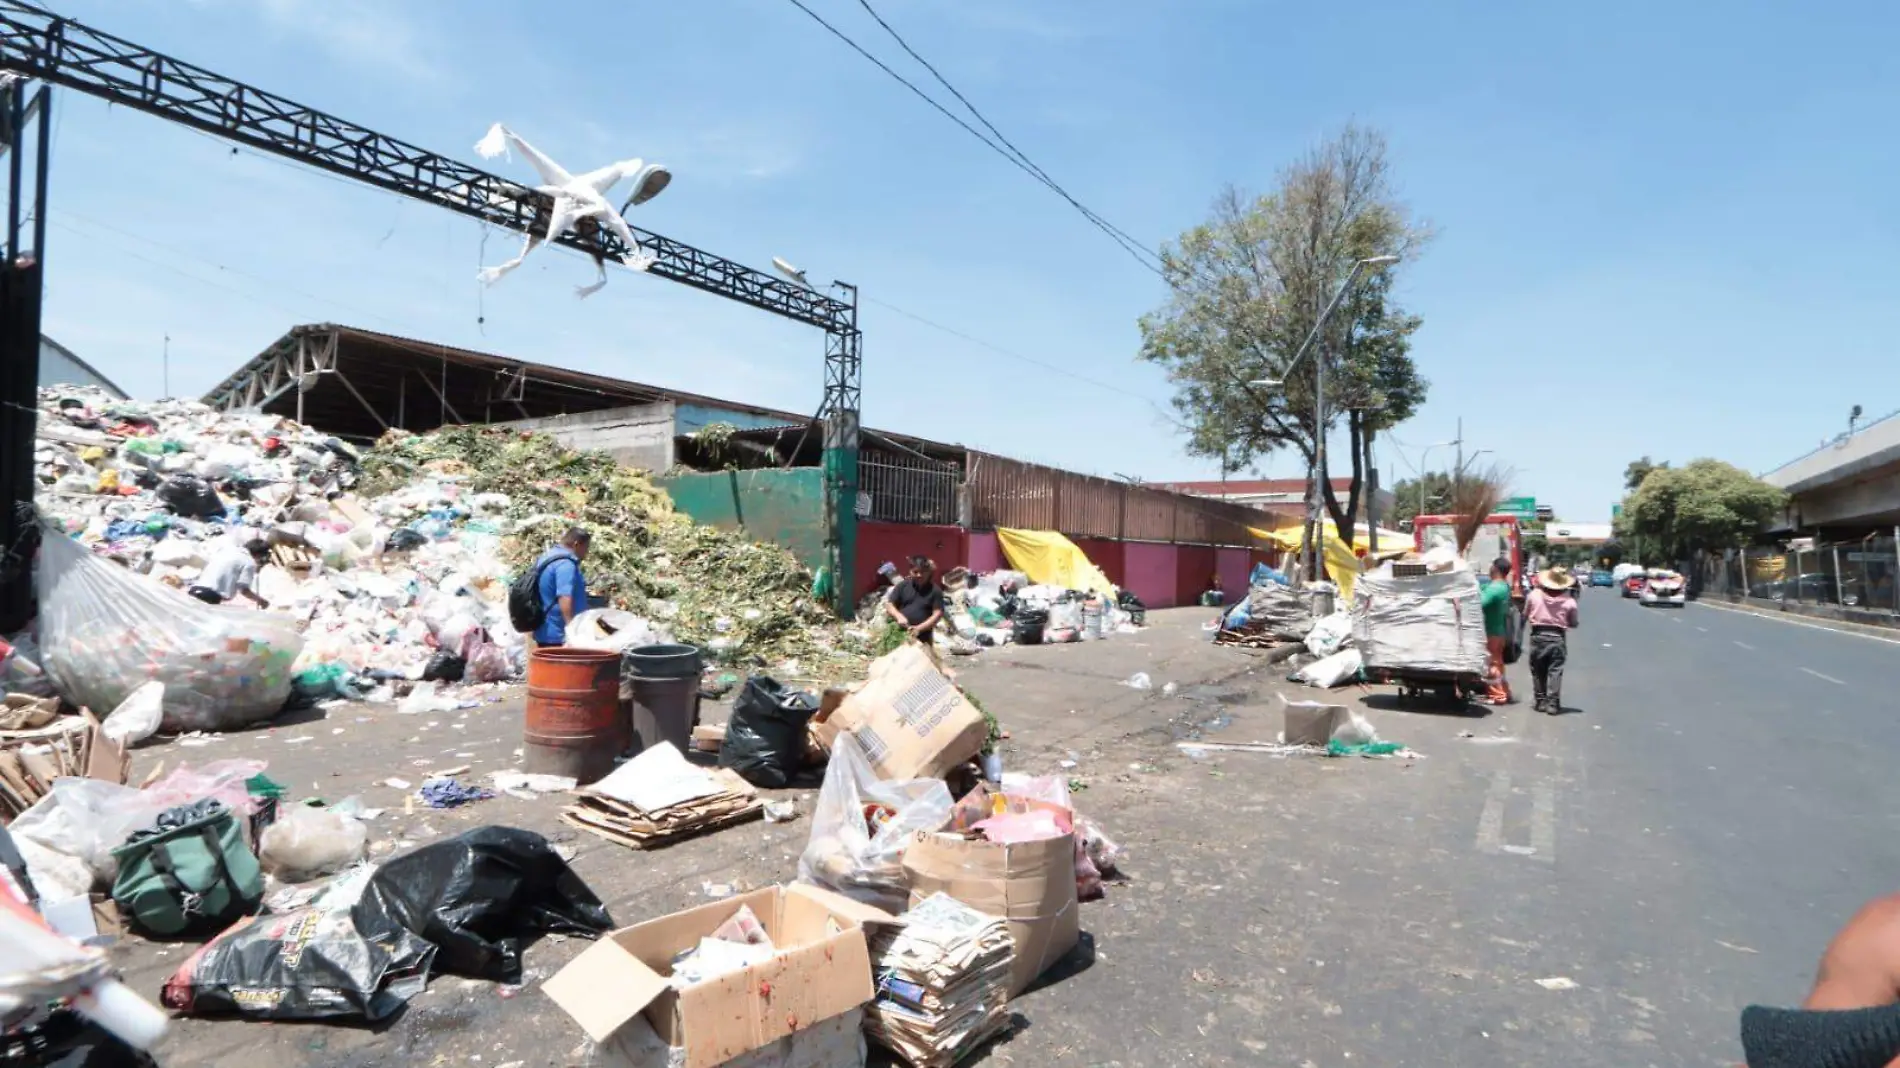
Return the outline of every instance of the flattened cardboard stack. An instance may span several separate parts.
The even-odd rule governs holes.
[[[872,939],[872,964],[877,976],[878,995],[865,1015],[866,1033],[916,1068],[949,1068],[1008,1025],[1009,980],[1013,961],[1013,940],[1003,919],[983,914],[940,892],[917,904],[904,915],[905,927],[881,929]]]
[[[605,778],[579,791],[579,802],[563,809],[562,821],[636,849],[648,849],[761,816],[764,804],[748,782],[729,769],[700,767],[690,764],[673,744],[663,743],[648,748]]]
[[[123,748],[106,737],[97,718],[83,708],[79,716],[63,716],[35,728],[16,730],[0,730],[0,820],[11,821],[47,794],[56,778],[70,776],[86,777],[110,782],[125,783],[130,761]],[[16,702],[9,707],[24,708],[23,704]]]

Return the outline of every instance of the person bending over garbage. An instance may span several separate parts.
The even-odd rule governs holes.
[[[934,562],[919,554],[910,558],[911,567],[908,579],[895,585],[886,601],[886,610],[891,619],[904,627],[911,637],[920,642],[935,662],[934,627],[942,617],[944,609],[943,591],[934,578]]]
[[[252,601],[260,608],[269,608],[269,603],[254,590],[259,568],[269,558],[269,543],[261,534],[255,532],[233,533],[217,542],[199,578],[187,590],[189,595],[208,604],[220,605],[240,595]]]

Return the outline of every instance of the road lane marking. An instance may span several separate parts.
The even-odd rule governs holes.
[[[1757,618],[1774,622],[1849,636],[1892,645],[1900,645],[1900,638],[1892,638],[1871,634],[1856,630],[1848,630],[1811,622],[1782,613],[1771,614],[1705,602],[1700,603],[1698,607]]]
[[[1735,639],[1734,644],[1746,650],[1755,651],[1755,647]]]
[[[1533,804],[1531,824],[1531,845],[1536,859],[1548,864],[1554,864],[1555,829],[1554,825],[1555,803],[1553,787],[1546,782],[1533,787]]]
[[[1493,777],[1478,824],[1476,840],[1476,848],[1481,852],[1495,854],[1501,851],[1502,839],[1503,808],[1510,791],[1510,775],[1505,772],[1496,772]]]
[[[1505,807],[1511,796],[1511,776],[1506,772],[1496,772],[1493,777],[1478,823],[1475,845],[1478,851],[1492,855],[1505,854],[1530,857],[1544,863],[1554,863],[1555,823],[1555,806],[1554,789],[1548,782],[1531,786],[1530,841],[1528,845],[1505,843],[1503,830]]]
[[[1839,685],[1847,685],[1844,681],[1815,671],[1806,667],[1801,667],[1800,670],[1822,680]]]

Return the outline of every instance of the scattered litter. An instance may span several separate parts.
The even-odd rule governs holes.
[[[522,800],[533,800],[538,794],[565,792],[575,789],[577,780],[572,777],[508,771],[490,772],[490,780],[497,791]]]
[[[294,745],[309,742],[314,740],[313,736],[306,736],[308,735],[287,739],[282,743],[286,745]]]
[[[1731,943],[1717,939],[1716,944],[1734,951],[1746,954],[1757,954],[1759,951],[1755,949],[1741,945]]]
[[[795,819],[798,814],[795,802],[790,799],[765,802],[764,813],[767,822],[787,822]]]
[[[1138,690],[1148,690],[1152,688],[1152,683],[1149,675],[1144,672],[1138,672],[1122,682],[1121,685]]]
[[[716,899],[722,899],[734,896],[738,892],[736,886],[731,883],[715,883],[706,880],[702,885],[702,890],[705,896]]]
[[[1166,697],[1171,697],[1177,695],[1179,688],[1176,682],[1167,682],[1162,689],[1162,695]]]
[[[388,787],[399,790],[408,790],[412,788],[412,783],[408,780],[396,777],[390,777],[382,781],[382,784]]]
[[[577,791],[578,801],[562,809],[563,822],[636,849],[650,848],[757,817],[765,807],[752,786],[731,769],[692,766],[672,744],[664,742],[647,748],[605,778]]]
[[[1576,989],[1579,985],[1571,979],[1566,977],[1550,977],[1536,980],[1536,984],[1547,990],[1556,991],[1563,991]]]
[[[420,799],[431,808],[452,808],[467,803],[491,798],[495,796],[494,792],[485,788],[465,785],[452,778],[432,778],[424,783],[419,792]]]

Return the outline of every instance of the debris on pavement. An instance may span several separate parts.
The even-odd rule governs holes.
[[[652,848],[758,817],[765,807],[752,786],[728,768],[703,768],[690,764],[670,742],[649,747],[604,778],[577,791],[577,802],[562,809],[563,822],[636,849]]]
[[[799,879],[890,910],[902,909],[908,888],[902,864],[905,852],[919,834],[943,828],[951,818],[953,803],[947,784],[938,778],[880,779],[855,735],[841,735],[836,742],[813,813],[809,840],[798,862]]]
[[[1152,688],[1151,677],[1145,672],[1137,672],[1120,684],[1126,687],[1137,690],[1148,690]]]
[[[861,1027],[860,1009],[876,993],[863,924],[892,922],[891,915],[810,885],[763,888],[619,930],[584,951],[542,985],[543,992],[577,1022],[612,1064],[672,1064],[684,1068],[710,1068],[809,1031],[828,1033],[842,1019]],[[693,996],[676,996],[682,979],[710,977],[679,974],[673,963],[689,952],[697,965],[711,942],[724,943],[711,950],[735,966],[716,980],[689,984]],[[850,1056],[844,1059],[779,1063],[860,1064],[859,1032],[848,1033]],[[671,1048],[652,1034],[655,1020],[680,1045]],[[706,932],[723,930],[737,937],[706,939]]]
[[[877,996],[865,1013],[866,1034],[916,1068],[949,1068],[1009,1026],[1008,982],[1013,962],[1013,942],[1007,925],[1000,917],[981,913],[947,895],[936,892],[906,911],[903,926],[878,928],[871,941],[872,965],[877,978]]]
[[[419,799],[429,807],[440,809],[457,807],[464,804],[494,798],[495,792],[486,788],[466,785],[451,777],[443,776],[427,779],[416,793]]]
[[[1565,991],[1575,989],[1580,985],[1568,977],[1549,977],[1536,980],[1536,985],[1550,991]]]

